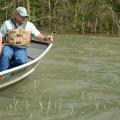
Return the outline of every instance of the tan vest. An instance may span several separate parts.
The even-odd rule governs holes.
[[[11,20],[12,30],[11,30],[8,32],[7,33],[5,39],[5,44],[9,45],[20,46],[25,46],[26,47],[30,45],[31,36],[31,32],[25,31],[26,26],[27,22],[27,20],[25,21],[24,22],[20,27],[18,27],[15,21],[15,18],[12,18]]]
[[[17,28],[19,29],[10,30],[12,31],[7,32],[6,39],[6,44],[11,45],[20,46],[23,45],[21,46],[26,46],[26,47],[30,45],[31,33],[32,32],[28,32],[21,28]]]

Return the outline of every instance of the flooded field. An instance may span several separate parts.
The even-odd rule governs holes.
[[[0,90],[0,120],[119,120],[120,118],[120,38],[116,37],[94,36],[68,35],[55,35],[55,39],[53,47],[43,59],[39,66],[33,74],[27,78],[22,81],[7,88]]]

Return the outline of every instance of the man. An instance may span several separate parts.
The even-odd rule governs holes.
[[[28,14],[26,8],[19,6],[16,10],[15,17],[12,19],[5,21],[2,26],[0,32],[2,35],[2,37],[4,42],[4,46],[2,50],[2,52],[0,60],[0,72],[8,69],[12,67],[18,66],[23,64],[27,62],[27,46],[29,45],[30,39],[29,41],[31,35],[35,36],[38,40],[43,41],[49,42],[49,43],[53,41],[53,37],[52,36],[48,36],[46,37],[38,31],[38,30],[34,25],[34,24],[28,21],[27,20]],[[11,67],[10,61],[11,63],[11,59],[13,59],[14,65],[13,63]],[[20,34],[21,33],[23,34]]]
[[[2,48],[2,35],[0,33],[0,54],[1,56]]]

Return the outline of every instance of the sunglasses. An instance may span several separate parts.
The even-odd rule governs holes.
[[[22,16],[18,13],[17,13],[20,17],[26,19],[28,17],[26,16]]]

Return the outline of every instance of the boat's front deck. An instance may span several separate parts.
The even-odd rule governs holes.
[[[40,56],[43,52],[48,46],[47,42],[46,44],[38,41],[35,42],[36,41],[32,42],[30,47],[29,47],[27,51],[28,51],[28,60],[30,61]],[[37,44],[35,43],[37,42]]]

